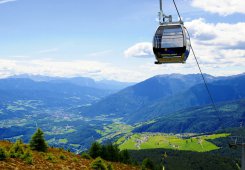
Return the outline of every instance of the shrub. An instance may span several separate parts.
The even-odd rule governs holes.
[[[28,149],[26,149],[24,153],[25,154],[23,154],[19,157],[27,163],[30,164],[32,164],[33,160],[33,158],[30,150]]]
[[[32,150],[40,151],[42,152],[46,152],[48,147],[48,146],[45,141],[44,136],[44,134],[40,128],[39,127],[32,137],[30,142],[30,146]]]
[[[31,157],[27,157],[24,159],[23,160],[28,164],[33,164],[33,160],[32,155]]]
[[[52,155],[54,154],[49,153],[47,154],[45,159],[52,162],[55,162],[55,156]]]
[[[64,151],[64,148],[59,148],[59,151]],[[52,145],[51,148],[53,147]]]
[[[39,154],[43,157],[47,156],[46,155],[46,153],[42,152]]]
[[[108,170],[114,170],[114,169],[112,165],[113,164],[109,164],[107,167]]]
[[[27,157],[32,157],[31,151],[28,149],[26,149],[22,155],[19,157],[22,159],[29,158]]]
[[[99,157],[98,157],[91,163],[90,167],[95,170],[108,170],[106,165],[104,161],[102,161],[104,160]]]
[[[12,146],[9,151],[9,156],[12,158],[20,158],[26,162],[26,163],[31,164],[33,163],[33,158],[31,152],[29,148],[23,144],[22,140],[17,140]]]
[[[72,162],[79,162],[78,158],[76,157],[75,156],[72,160],[74,161]]]
[[[59,158],[63,160],[67,159],[66,158],[66,156],[64,155],[60,155],[60,157]]]
[[[9,155],[11,158],[15,158],[19,157],[24,154],[24,149],[22,140],[17,140],[12,146],[10,149],[9,154]]]
[[[81,155],[81,159],[82,158],[90,160],[93,158],[87,153],[82,153]]]
[[[0,148],[0,161],[4,160],[8,157],[7,156],[6,152],[4,148]]]

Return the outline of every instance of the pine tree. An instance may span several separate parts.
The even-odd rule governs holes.
[[[110,161],[111,161],[115,162],[119,160],[119,153],[120,149],[119,151],[118,146],[114,145],[111,143],[110,143],[106,145],[106,147],[108,158],[106,158]]]
[[[94,142],[90,148],[89,150],[89,154],[92,158],[96,158],[100,156],[101,156],[101,151],[102,147],[98,142]]]
[[[145,158],[142,163],[142,169],[148,169],[153,170],[154,168],[154,163],[152,162],[153,161],[148,158]]]
[[[101,158],[105,160],[108,160],[109,158],[109,153],[108,153],[106,145],[102,145],[101,148]]]
[[[0,161],[4,160],[8,157],[7,156],[5,149],[0,147]]]
[[[48,146],[45,141],[44,136],[44,134],[40,128],[39,127],[32,137],[30,143],[30,148],[33,150],[44,152],[46,152],[48,147]]]
[[[120,153],[120,161],[124,163],[130,163],[131,162],[130,157],[128,150],[122,150]]]

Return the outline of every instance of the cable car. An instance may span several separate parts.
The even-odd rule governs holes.
[[[190,39],[189,35],[182,21],[176,22],[172,22],[172,17],[171,15],[167,16],[163,14],[162,7],[162,0],[160,0],[159,24],[159,26],[157,29],[153,38],[153,52],[157,61],[156,60],[155,64],[174,63],[185,63],[189,55],[190,51],[190,45],[191,47]]]
[[[185,27],[180,23],[169,23],[161,25],[157,28],[155,35],[153,39],[153,51],[155,56],[157,60],[154,64],[171,63],[185,63],[189,55],[190,51],[190,38]]]

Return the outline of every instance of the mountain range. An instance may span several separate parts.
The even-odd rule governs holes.
[[[21,75],[17,75],[8,77],[8,78],[23,79],[28,79],[32,80],[36,82],[44,82],[63,83],[69,83],[80,86],[84,87],[88,87],[106,90],[111,90],[109,91],[115,92],[123,89],[127,87],[136,84],[132,82],[123,82],[112,80],[105,80],[107,79],[101,80],[97,80],[97,81],[91,78],[85,77],[73,77],[69,78],[63,77],[54,77],[38,75],[20,74]]]
[[[85,105],[89,105],[123,88],[132,84],[133,83],[128,83],[120,82],[109,80],[96,81],[90,78],[82,77],[67,78],[55,77],[40,76],[26,75],[20,75],[16,76],[12,76],[4,79],[0,79],[0,105],[5,105],[15,101],[22,100],[27,100],[38,101],[44,105],[51,107],[63,106],[64,107],[71,107]]]
[[[195,107],[186,109],[169,114],[156,119],[150,123],[144,124],[134,129],[134,132],[140,133],[145,132],[150,132],[173,133],[204,133],[213,132],[219,130],[223,130],[227,128],[235,127],[239,127],[241,124],[241,122],[245,122],[245,99],[240,99],[242,100],[238,100],[230,102],[222,102],[217,105],[217,111],[210,105],[200,107]]]
[[[110,95],[88,107],[81,107],[80,112],[86,116],[107,115],[118,117],[122,117],[127,123],[135,123],[142,122],[169,114],[176,111],[191,107],[200,106],[211,104],[211,100],[203,83],[201,76],[200,74],[184,75],[175,74],[171,75],[156,76],[132,86],[126,88],[114,94]],[[245,73],[240,75],[225,77],[214,77],[209,75],[205,75],[212,97],[216,103],[241,99],[245,97]]]

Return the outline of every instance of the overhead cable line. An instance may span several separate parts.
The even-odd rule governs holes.
[[[195,59],[197,65],[202,77],[203,81],[205,85],[205,87],[207,91],[212,104],[214,109],[218,115],[218,118],[221,123],[222,123],[222,121],[220,117],[219,112],[216,106],[210,90],[208,86],[208,84],[203,73],[197,58],[194,50],[192,46],[191,39],[190,42],[191,45],[190,46]],[[179,17],[179,18],[181,22],[181,16],[179,12],[178,8],[175,2],[175,0],[173,0],[174,5]],[[186,29],[189,36],[190,37],[188,30]]]
[[[175,0],[173,0],[174,5],[179,17],[180,21],[182,20],[180,15],[179,11],[175,2]]]

